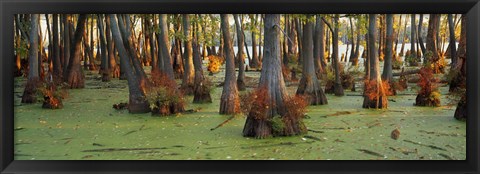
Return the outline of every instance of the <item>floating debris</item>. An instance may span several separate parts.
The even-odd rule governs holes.
[[[391,138],[395,140],[396,140],[400,137],[400,133],[399,129],[396,129],[392,131],[391,134]]]
[[[433,145],[427,145],[419,143],[409,140],[405,140],[403,141],[418,145],[422,146],[427,147],[438,150],[447,151],[446,149]]]
[[[357,149],[357,150],[365,153],[371,155],[384,158],[385,156],[380,154],[376,152],[371,151],[366,149]]]

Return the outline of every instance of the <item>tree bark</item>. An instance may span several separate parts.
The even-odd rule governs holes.
[[[135,75],[130,62],[131,57],[129,59],[130,54],[128,54],[126,49],[125,49],[123,44],[123,40],[128,38],[122,38],[122,35],[120,34],[119,27],[117,23],[117,17],[113,14],[109,14],[110,19],[112,36],[116,46],[116,48],[119,53],[121,59],[123,60],[121,65],[125,71],[127,78],[129,89],[129,100],[128,109],[130,113],[145,113],[150,112],[149,103],[145,99],[145,95],[143,91],[145,89],[141,89],[139,78]]]
[[[311,105],[323,105],[328,103],[325,95],[322,89],[319,81],[316,75],[314,66],[313,47],[313,32],[314,28],[313,23],[308,19],[303,29],[303,46],[301,51],[304,59],[303,66],[302,77],[299,84],[296,94],[308,96],[310,106]],[[307,18],[311,18],[311,15],[307,15]]]
[[[384,67],[382,76],[382,80],[390,82],[393,82],[392,66],[393,48],[393,19],[392,14],[387,14],[386,19],[386,23],[387,27],[386,32],[386,41],[385,56]]]
[[[116,54],[114,46],[114,42],[111,37],[110,17],[104,17],[105,19],[105,33],[107,50],[108,56],[109,66],[110,74],[112,78],[120,78],[121,75],[120,68],[117,64],[116,59]]]
[[[30,25],[30,32],[29,37],[30,35],[29,46],[30,44],[29,51],[29,70],[27,83],[22,97],[22,103],[35,103],[37,99],[36,97],[37,87],[38,87],[40,82],[39,75],[39,71],[38,67],[40,62],[38,60],[38,49],[39,45],[38,40],[39,16],[39,14],[32,14],[30,20],[31,18]]]
[[[369,27],[368,31],[369,41],[368,50],[369,48],[369,53],[370,73],[368,78],[365,83],[364,97],[363,108],[387,108],[388,102],[386,95],[385,90],[382,83],[379,71],[379,61],[378,57],[376,53],[376,47],[375,43],[376,37],[375,30],[376,32],[376,14],[369,14]],[[367,91],[368,87],[370,90]]]
[[[225,68],[226,70],[224,84],[222,93],[220,101],[220,107],[219,114],[234,114],[240,111],[238,91],[236,83],[235,71],[234,58],[233,43],[232,43],[229,29],[228,14],[221,14],[221,28],[223,36],[224,44],[224,51],[226,62]]]
[[[416,48],[415,50],[416,42],[416,28],[415,26],[416,14],[411,14],[411,21],[410,25],[411,31],[411,35],[410,39],[411,43],[410,55],[414,57],[416,57],[417,53],[416,55]]]
[[[62,70],[60,58],[60,48],[59,41],[58,18],[58,14],[53,14],[53,49],[54,53],[53,62],[53,70],[54,78],[57,79],[62,79]]]
[[[238,50],[237,54],[238,64],[239,62],[238,69],[239,67],[237,82],[237,87],[239,91],[243,91],[246,90],[245,83],[245,69],[244,62],[245,60],[243,52],[244,43],[244,39],[243,30],[240,23],[238,14],[234,14],[235,25],[237,36],[237,44]]]
[[[326,63],[324,57],[324,30],[324,25],[320,15],[316,15],[316,20],[314,36],[313,45],[314,45],[313,54],[314,58],[313,58],[315,65],[316,77],[320,77],[326,67]]]
[[[211,94],[210,96],[209,86],[205,86],[208,85],[212,85],[210,84],[206,84],[206,79],[204,78],[202,66],[202,60],[200,50],[200,46],[198,43],[198,34],[199,36],[198,28],[196,28],[193,32],[194,35],[192,43],[193,51],[193,61],[195,70],[194,87],[194,96],[193,103],[212,103]]]
[[[159,20],[160,20],[159,24],[160,28],[157,37],[159,55],[158,57],[159,61],[162,60],[163,64],[163,68],[159,68],[159,69],[163,69],[164,71],[170,79],[174,80],[174,73],[172,65],[171,57],[169,51],[170,41],[169,43],[168,34],[167,15],[165,14],[160,14]],[[159,62],[159,66],[162,65]]]
[[[265,87],[267,91],[268,96],[269,108],[267,111],[267,120],[256,119],[250,115],[247,119],[243,131],[243,136],[249,137],[264,138],[272,136],[272,125],[269,120],[276,115],[283,117],[286,111],[284,106],[284,102],[288,95],[285,85],[282,72],[282,67],[280,47],[280,35],[279,28],[274,26],[280,22],[280,14],[266,14],[265,19],[264,32],[265,30],[264,44],[264,58],[262,64],[262,70],[259,85],[259,87]],[[288,126],[294,127],[293,132],[282,131],[281,136],[297,135],[298,134],[305,133],[305,125],[301,122],[295,122]]]
[[[433,64],[431,63],[436,63],[439,59],[437,44],[436,36],[435,36],[437,31],[436,30],[436,26],[439,21],[439,17],[438,14],[430,14],[429,20],[429,24],[428,28],[426,49],[427,53],[431,53],[431,56],[425,56],[425,60],[424,64],[428,63]],[[438,69],[436,68],[435,68],[434,72]]]
[[[453,20],[452,14],[448,14],[449,33],[449,42],[450,56],[452,61],[451,64],[451,68],[455,67],[457,60],[455,54],[456,56],[456,45],[455,32],[455,28]]]
[[[195,72],[193,62],[192,43],[190,29],[190,18],[188,14],[182,14],[183,32],[186,39],[184,42],[184,71],[182,81],[182,88],[187,95],[189,95],[193,94],[194,80],[194,74]]]
[[[424,45],[423,39],[421,35],[422,35],[423,18],[423,14],[420,14],[420,17],[418,27],[418,42],[420,46],[422,53],[423,56],[426,52],[426,47]]]
[[[84,81],[85,75],[84,75],[82,70],[81,69],[81,52],[82,36],[84,35],[85,31],[85,27],[86,15],[84,14],[80,14],[77,23],[73,40],[73,44],[71,48],[71,52],[74,53],[70,55],[68,69],[67,67],[68,71],[65,81],[69,84],[69,88],[84,88],[85,83]]]
[[[97,22],[98,28],[100,31],[100,39],[99,37],[101,48],[101,69],[102,81],[106,82],[110,81],[111,75],[110,76],[111,71],[109,69],[109,62],[107,54],[107,47],[105,37],[105,32],[103,24],[104,18],[104,16],[100,14],[99,13]]]
[[[334,92],[336,96],[342,96],[344,95],[344,91],[343,87],[341,83],[342,79],[341,81],[340,71],[341,72],[338,54],[339,54],[338,48],[338,44],[339,26],[339,14],[335,14],[334,21],[334,31],[332,39],[333,39],[333,55],[335,70],[335,77]]]

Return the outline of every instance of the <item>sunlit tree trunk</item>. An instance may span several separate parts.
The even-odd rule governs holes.
[[[376,32],[376,24],[377,14],[369,14],[369,23],[368,34],[369,46],[368,44],[369,54],[370,72],[365,84],[363,108],[387,108],[388,102],[386,94],[386,90],[385,90],[380,76],[379,69],[379,59],[377,54],[374,54],[377,52],[375,43],[376,37],[375,30]]]
[[[221,28],[223,36],[224,44],[224,51],[226,63],[225,68],[226,69],[223,89],[220,101],[220,107],[219,114],[234,114],[240,111],[238,91],[236,83],[234,57],[233,43],[232,43],[229,29],[228,14],[221,14]]]
[[[202,61],[200,49],[200,46],[198,42],[198,38],[199,32],[198,24],[194,26],[193,34],[194,34],[192,42],[193,52],[193,61],[195,70],[194,87],[194,92],[193,90],[194,96],[193,103],[211,103],[212,101],[210,93],[209,88],[206,83],[203,73],[202,65]]]
[[[107,48],[105,36],[105,32],[103,22],[104,16],[100,14],[98,16],[97,24],[100,31],[100,39],[99,37],[101,48],[101,69],[102,81],[106,82],[110,81],[111,75],[110,76],[111,71],[109,69],[109,62],[107,52]]]
[[[316,15],[316,20],[314,36],[313,44],[314,46],[313,51],[314,59],[316,74],[317,77],[320,77],[322,73],[324,73],[326,67],[326,63],[324,57],[324,30],[324,24],[322,20],[320,15]]]
[[[280,14],[266,14],[265,19],[265,24],[264,29],[265,33],[264,42],[264,58],[262,64],[262,70],[259,84],[259,88],[265,88],[268,95],[268,106],[272,106],[267,109],[267,119],[256,119],[251,115],[253,111],[250,112],[245,124],[243,131],[243,136],[249,137],[264,138],[272,136],[272,125],[270,121],[274,115],[279,115],[283,117],[286,111],[284,106],[284,102],[288,95],[285,85],[282,73],[282,65],[280,47],[280,28],[274,26],[280,22]],[[287,132],[283,130],[280,136],[287,136],[300,134],[306,132],[305,126],[301,121],[292,121],[291,125],[285,125],[285,127],[290,127],[293,129]]]
[[[161,69],[166,73],[169,78],[173,80],[174,78],[174,74],[172,64],[172,60],[169,51],[170,41],[169,43],[168,34],[167,15],[165,14],[160,14],[159,21],[159,25],[160,29],[157,36],[157,41],[159,54],[158,57],[160,63],[160,59],[163,62],[163,68],[158,68]],[[159,66],[162,65],[162,64],[159,63]]]
[[[184,41],[184,72],[182,80],[182,87],[187,95],[189,95],[193,94],[194,78],[194,72],[195,74],[193,62],[192,44],[190,28],[190,19],[189,14],[182,14],[183,32],[183,33],[186,38]]]
[[[130,55],[124,47],[123,40],[128,38],[123,38],[119,30],[119,28],[116,15],[112,14],[109,14],[110,21],[111,25],[111,30],[112,36],[116,46],[115,46],[118,52],[121,59],[123,60],[121,65],[125,71],[127,78],[129,90],[129,98],[128,109],[130,113],[143,113],[150,112],[149,104],[145,99],[145,95],[140,85],[141,84],[140,80],[139,75],[135,75],[135,71],[132,68],[129,57]],[[121,18],[118,19],[121,20]]]
[[[431,64],[434,63],[436,63],[439,59],[437,44],[438,41],[434,38],[436,38],[436,26],[439,21],[439,15],[437,14],[430,14],[429,21],[427,37],[426,50],[427,53],[432,54],[428,56],[425,56],[425,63],[424,61],[425,65],[427,62]],[[436,67],[434,71],[438,70],[437,69]],[[437,66],[436,64],[435,67]]]

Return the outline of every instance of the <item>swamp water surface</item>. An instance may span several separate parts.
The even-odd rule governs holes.
[[[150,113],[144,114],[129,114],[127,110],[117,111],[111,107],[115,103],[128,101],[128,88],[126,82],[114,79],[110,82],[101,82],[97,73],[86,71],[86,88],[69,90],[69,97],[63,101],[64,108],[57,110],[41,109],[41,103],[27,105],[20,103],[26,78],[15,78],[15,138],[15,160],[152,160],[163,159],[167,160],[212,159],[226,160],[243,159],[259,159],[350,160],[363,160],[374,159],[389,160],[402,159],[445,160],[449,159],[462,160],[466,159],[466,124],[452,118],[457,105],[447,105],[448,86],[440,87],[442,95],[442,106],[437,108],[429,107],[414,107],[416,89],[410,89],[416,84],[409,84],[409,89],[401,92],[396,96],[390,96],[388,110],[361,109],[363,98],[358,87],[357,92],[345,91],[343,98],[327,94],[329,105],[315,106],[308,106],[307,117],[304,121],[309,131],[307,135],[262,139],[246,138],[241,135],[246,118],[242,116],[237,116],[225,125],[214,130],[212,129],[230,117],[218,114],[219,101],[223,87],[217,87],[212,93],[213,104],[191,104],[192,96],[185,98],[188,104],[186,109],[200,109],[195,113],[164,117],[152,117]],[[217,84],[223,81],[224,74],[223,72],[209,77]],[[395,140],[390,137],[391,131],[398,128],[401,133],[399,139]],[[258,79],[260,72],[246,72],[247,79]],[[288,84],[289,93],[294,94],[297,86]]]

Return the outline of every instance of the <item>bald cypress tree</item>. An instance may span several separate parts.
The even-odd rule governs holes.
[[[235,74],[234,55],[233,45],[229,29],[228,14],[221,14],[221,29],[223,38],[224,48],[223,46],[226,62],[225,68],[226,70],[224,84],[222,93],[220,101],[220,107],[219,114],[234,114],[240,112],[240,107],[238,91],[237,87]]]
[[[36,96],[37,87],[38,87],[40,82],[39,73],[39,69],[34,67],[39,67],[38,50],[39,45],[38,40],[39,17],[39,14],[32,14],[30,20],[31,20],[30,24],[29,45],[29,70],[27,83],[22,97],[22,103],[35,103],[37,99]]]
[[[265,94],[260,98],[265,99],[265,101],[256,101],[262,104],[264,104],[269,107],[256,108],[252,108],[249,112],[243,131],[243,135],[249,137],[264,138],[272,136],[285,136],[296,135],[306,133],[306,127],[298,116],[299,115],[293,116],[288,113],[297,108],[286,109],[289,97],[285,85],[282,72],[281,50],[280,39],[280,29],[276,26],[280,21],[280,14],[265,14],[264,34],[264,57],[262,61],[262,69],[259,86],[259,90],[264,90]],[[273,124],[283,124],[283,129],[273,128]],[[271,120],[282,120],[277,123]]]

